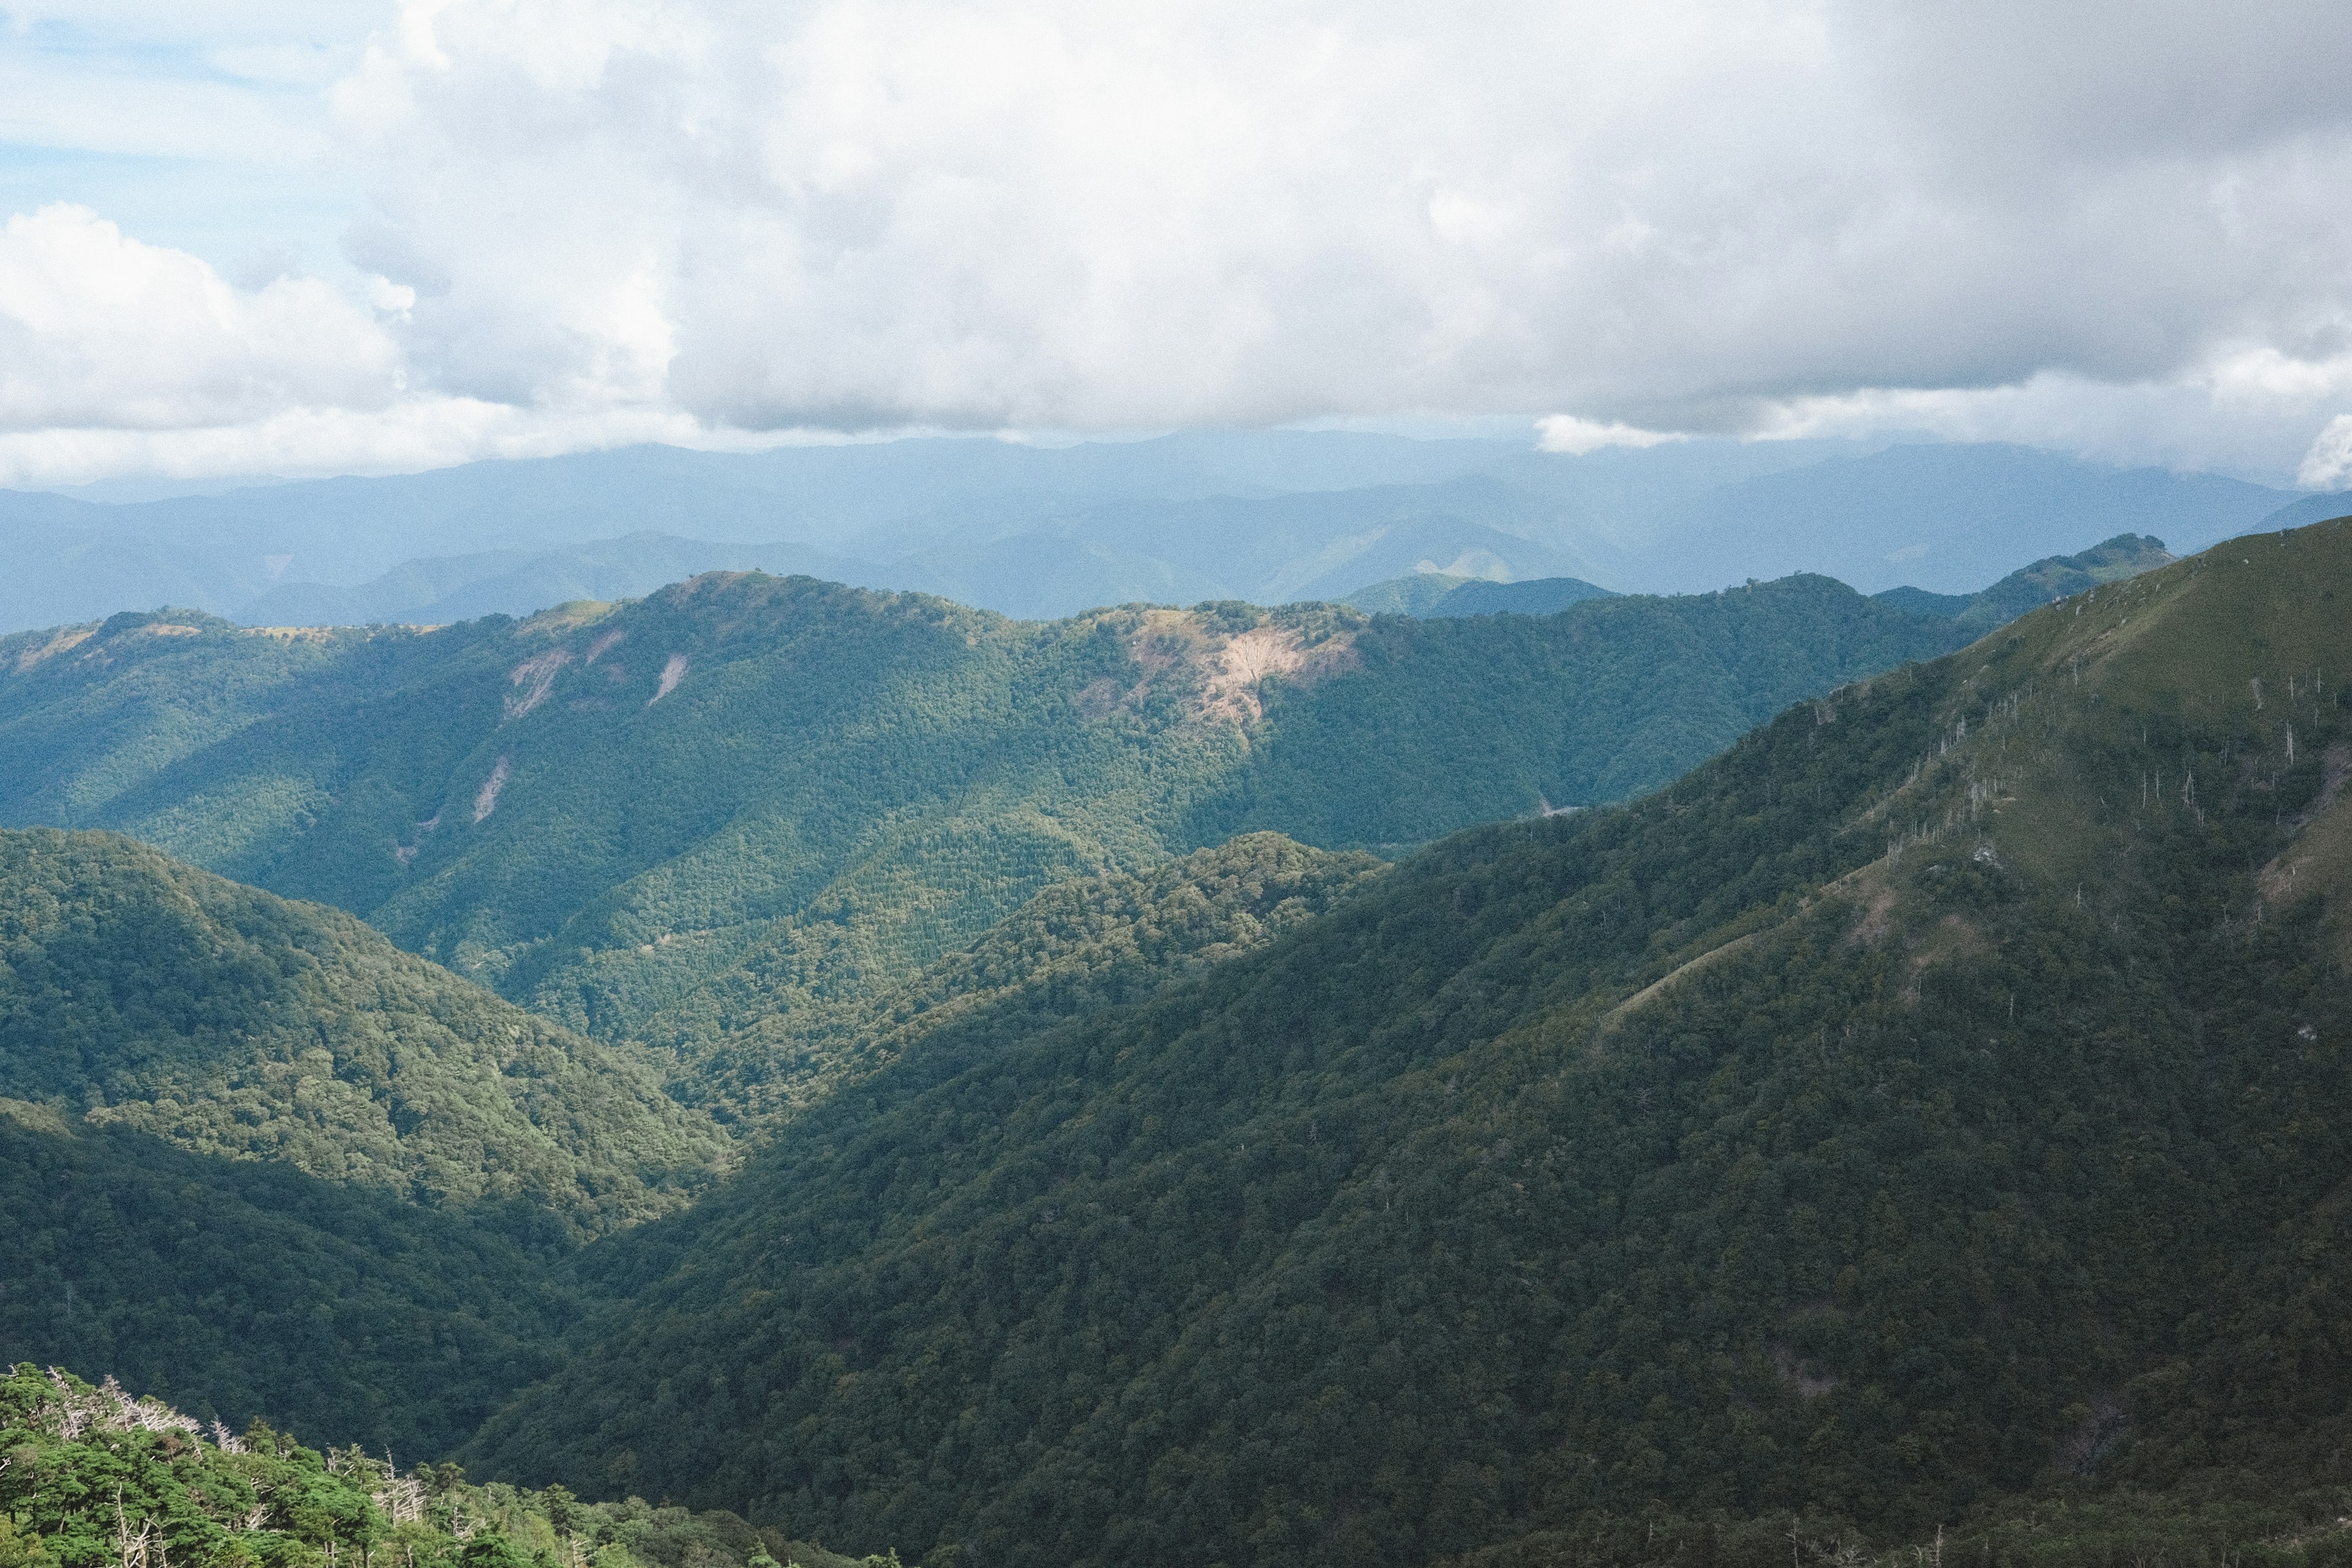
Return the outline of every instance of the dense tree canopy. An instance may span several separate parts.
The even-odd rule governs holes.
[[[190,1439],[184,1419],[26,1368],[0,1387],[0,1568],[161,1541],[204,1562],[300,1563],[395,1544],[435,1563],[765,1568],[815,1539],[943,1567],[1452,1561],[1462,1568],[2336,1568],[2351,1557],[2352,1352],[2337,1305],[2352,1289],[2352,731],[2350,522],[2252,539],[2043,607],[1949,658],[1905,665],[1922,619],[1803,579],[1688,600],[1596,599],[1559,616],[1428,621],[1222,605],[1023,626],[929,602],[751,576],[529,623],[303,644],[320,705],[239,643],[219,701],[173,731],[121,710],[102,747],[121,811],[215,836],[274,878],[373,878],[370,917],[531,1001],[529,1016],[333,912],[232,886],[109,834],[0,835],[0,1349],[124,1375],[209,1419],[262,1415],[470,1465],[414,1477],[446,1510],[397,1519],[389,1462]],[[98,710],[226,632],[140,620],[23,647],[0,727]],[[1806,698],[1656,793],[1610,806],[1706,734]],[[261,1479],[278,1512],[235,1530],[206,1511]],[[656,1062],[684,1097],[751,1125],[735,1145],[654,1088]],[[1451,811],[1507,817],[1375,861]]]
[[[78,1119],[139,1129],[200,1153],[283,1161],[320,1178],[377,1186],[436,1206],[516,1200],[590,1233],[676,1207],[723,1157],[727,1141],[706,1120],[670,1102],[641,1053],[586,1041],[394,946],[341,910],[290,902],[179,863],[117,834],[0,829],[0,1095],[61,1107]]]
[[[1120,608],[1053,623],[1018,623],[935,599],[753,574],[698,578],[636,602],[440,628],[268,634],[174,612],[0,640],[0,743],[22,764],[0,779],[0,823],[116,827],[240,881],[358,912],[401,944],[596,1038],[651,1037],[681,1047],[680,1081],[691,1089],[707,1018],[755,991],[768,1012],[866,999],[974,938],[1051,882],[1129,871],[1260,828],[1326,848],[1409,847],[1477,822],[1619,798],[1664,783],[1794,699],[1957,646],[1968,634],[1812,577],[1686,599],[1601,599],[1554,616],[1422,623],[1328,606]]]
[[[492,1421],[469,1453],[517,1477],[611,1478],[820,1522],[831,1535],[1041,1563],[1412,1560],[1604,1516],[1821,1514],[1899,1539],[2041,1488],[2122,1483],[2269,1497],[2332,1479],[2352,1401],[2352,1365],[2332,1324],[2352,1082],[2343,910],[2349,714],[2325,674],[2349,652],[2331,585],[2352,581],[2352,531],[2264,538],[2042,611],[1971,651],[1799,707],[1676,784],[1628,808],[1480,829],[1440,845],[1263,950],[982,1051],[946,1030],[804,1114],[730,1187],[694,1209],[584,1254],[583,1274],[623,1300],[583,1323],[573,1363]]]

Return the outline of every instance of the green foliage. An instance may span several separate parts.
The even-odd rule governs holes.
[[[1976,595],[1941,595],[1910,586],[1886,590],[1873,596],[1876,602],[1916,614],[1946,616],[1976,633],[1984,633],[2050,603],[2156,569],[2175,560],[2158,538],[2124,532],[2076,555],[2051,557],[2031,563]]]
[[[113,1368],[215,1417],[294,1413],[336,1439],[445,1453],[513,1389],[551,1368],[552,1337],[577,1307],[551,1270],[580,1239],[679,1206],[716,1172],[728,1144],[710,1121],[673,1103],[634,1048],[593,1045],[408,954],[350,915],[239,887],[114,834],[0,829],[0,1357]]]
[[[1967,633],[1875,605],[1825,577],[1799,576],[1706,595],[1589,599],[1557,616],[1375,620],[1353,644],[1362,672],[1268,707],[1269,737],[1240,785],[1195,812],[1189,833],[1204,843],[1245,828],[1269,828],[1322,846],[1411,846],[1433,837],[1425,824],[1453,827],[1527,816],[1534,809],[1620,800],[1659,786],[1795,700],[1954,647]]]
[[[1965,1524],[1979,1562],[2120,1563],[2169,1540],[2193,1563],[2251,1555],[2264,1517],[2316,1531],[2276,1551],[2316,1564],[2340,1553],[2294,1495],[2332,1481],[2352,1433],[2352,1360],[2334,1325],[2352,1249],[2352,995],[2341,889],[2352,850],[2352,712],[2323,672],[2347,668],[2352,531],[2337,527],[2236,545],[2033,615],[1966,652],[1800,705],[1668,788],[1625,807],[1480,828],[1446,840],[1263,947],[1182,976],[1148,996],[968,1047],[946,1026],[814,1106],[709,1201],[583,1254],[581,1277],[618,1299],[583,1321],[568,1366],[488,1424],[470,1462],[522,1478],[604,1478],[625,1450],[635,1483],[813,1522],[836,1540],[930,1542],[940,1560],[1100,1563],[1413,1562],[1518,1541],[1523,1561],[1646,1561],[1620,1521],[1695,1520],[1667,1560],[1894,1553]],[[2143,1530],[2119,1487],[2164,1492],[2179,1506]],[[2081,1494],[2105,1513],[2032,1512]]]
[[[389,1454],[374,1458],[354,1447],[315,1451],[257,1421],[240,1438],[215,1422],[205,1435],[197,1421],[152,1398],[131,1399],[110,1378],[100,1389],[55,1369],[45,1376],[25,1363],[0,1382],[0,1563],[85,1568],[329,1568],[344,1560],[364,1567],[379,1556],[407,1568],[748,1568],[781,1548],[809,1568],[848,1568],[848,1560],[753,1530],[732,1513],[651,1507],[635,1497],[620,1503],[583,1503],[560,1487],[539,1492],[467,1484],[457,1467],[425,1465],[403,1473]],[[896,1568],[894,1557],[868,1559],[872,1568]]]
[[[626,1050],[585,1042],[397,949],[352,916],[240,887],[113,834],[0,830],[0,1095],[54,1106],[79,1119],[144,1131],[201,1154],[284,1162],[320,1178],[379,1187],[432,1205],[523,1203],[589,1233],[676,1207],[725,1150],[722,1135],[666,1098],[650,1068]]]
[[[2352,1499],[2337,1487],[2263,1503],[2124,1490],[2106,1495],[2075,1493],[2000,1503],[1918,1538],[1873,1537],[1843,1520],[1795,1513],[1752,1519],[1681,1516],[1656,1510],[1642,1515],[1591,1514],[1567,1527],[1540,1531],[1446,1560],[1443,1568],[2329,1568],[2352,1558],[2352,1530],[2345,1521]]]
[[[706,1049],[708,1091],[758,1116],[808,1103],[851,1079],[919,1049],[934,1070],[943,1059],[1002,1048],[1055,1023],[1138,1003],[1169,982],[1260,946],[1328,910],[1369,883],[1382,864],[1369,855],[1317,851],[1262,832],[1164,863],[1143,876],[1115,872],[1050,887],[968,947],[941,958],[903,986],[835,1005],[777,1012],[761,1009],[760,990],[747,987],[739,1025]]]
[[[321,1182],[285,1164],[193,1155],[119,1126],[79,1129],[21,1105],[0,1127],[0,1356],[93,1368],[109,1366],[205,1417],[241,1425],[256,1415],[294,1416],[328,1439],[425,1454],[447,1453],[515,1389],[553,1369],[555,1335],[579,1311],[578,1293],[553,1281],[550,1264],[565,1247],[562,1227],[529,1207],[462,1212],[420,1208],[380,1189]]]
[[[1688,600],[1600,600],[1557,617],[1375,623],[1335,606],[1127,608],[1051,623],[1016,623],[939,600],[754,575],[702,577],[621,607],[572,606],[518,624],[268,636],[190,615],[0,640],[0,744],[24,763],[0,781],[0,821],[113,826],[238,880],[358,912],[396,942],[596,1038],[649,1037],[681,1049],[680,1088],[700,1093],[697,1047],[717,1017],[861,1003],[975,938],[1048,884],[1129,871],[1261,827],[1328,848],[1417,844],[1479,821],[1618,798],[1664,783],[1793,698],[1953,646],[1960,634],[1813,578]]]

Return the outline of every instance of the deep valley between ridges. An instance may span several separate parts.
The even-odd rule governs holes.
[[[127,1378],[202,1416],[303,1410],[338,1442],[388,1434],[536,1492],[481,1494],[531,1541],[577,1496],[656,1498],[721,1561],[749,1558],[752,1529],[933,1563],[1903,1563],[1940,1538],[1979,1563],[2332,1563],[2352,1370],[2336,1335],[2352,1091],[2346,803],[2352,527],[2331,522],[2102,580],[1939,658],[1969,630],[1804,579],[1684,600],[1590,599],[1557,616],[1426,620],[1215,605],[1013,624],[932,601],[745,576],[513,624],[267,639],[168,615],[11,645],[0,725],[47,748],[14,797],[249,858],[229,869],[370,919],[230,884],[112,833],[13,831],[0,1167],[26,1274],[0,1299],[6,1343]]]

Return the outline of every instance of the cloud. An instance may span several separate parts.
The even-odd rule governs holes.
[[[2305,454],[2297,472],[2298,483],[2310,489],[2334,491],[2352,487],[2352,414],[2339,415],[2331,420]]]
[[[288,276],[249,291],[232,288],[204,262],[184,253],[141,244],[87,209],[59,205],[10,218],[0,234],[0,432],[75,427],[152,430],[243,424],[300,408],[383,410],[400,392],[401,350],[367,314],[321,281]]]
[[[1610,447],[1644,448],[1687,438],[1679,433],[1645,430],[1621,423],[1601,423],[1564,415],[1546,416],[1537,422],[1538,449],[1548,452],[1580,456]]]
[[[2242,26],[2195,6],[2008,7],[1989,22],[1938,6],[1546,5],[1484,9],[1476,27],[1420,7],[825,3],[788,10],[729,1],[413,0],[338,97],[345,125],[370,145],[383,212],[416,268],[413,353],[448,387],[501,397],[663,396],[706,421],[751,427],[904,423],[1090,426],[1568,407],[1603,426],[1752,430],[1793,401],[1871,388],[1995,388],[2056,373],[2099,384],[2199,377],[2225,345],[2263,344],[2291,357],[2347,304],[2352,120],[2317,62],[2352,51],[2352,11],[2278,4]]]
[[[385,451],[409,451],[426,407],[497,441],[537,430],[683,429],[704,440],[803,429],[1138,427],[1543,413],[1542,442],[1568,452],[1678,433],[1912,427],[2067,444],[2129,458],[2288,471],[2352,388],[2352,113],[2330,73],[2352,50],[2352,7],[2287,0],[2224,11],[2179,1],[1866,5],[1858,0],[1529,0],[1457,14],[1394,3],[1157,5],[1063,0],[399,0],[332,94],[334,166],[364,186],[370,211],[344,237],[356,277],[346,327],[376,345],[352,363],[387,396]],[[286,0],[213,1],[215,21],[172,36],[257,82],[300,82],[324,60]],[[252,424],[365,401],[311,383],[325,370],[250,379]],[[142,420],[199,403],[166,356],[156,390],[112,384]],[[50,1],[112,26],[144,27],[130,0]],[[250,330],[292,306],[231,289]]]

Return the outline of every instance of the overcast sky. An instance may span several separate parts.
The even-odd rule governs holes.
[[[709,446],[908,428],[1078,433],[1320,420],[1495,419],[1567,450],[1681,432],[1756,435],[1923,430],[2338,489],[2352,471],[2352,5],[1981,0],[1969,5],[1495,4],[735,3],[731,0],[0,0],[0,484],[65,483],[112,474],[375,471],[649,438]]]

